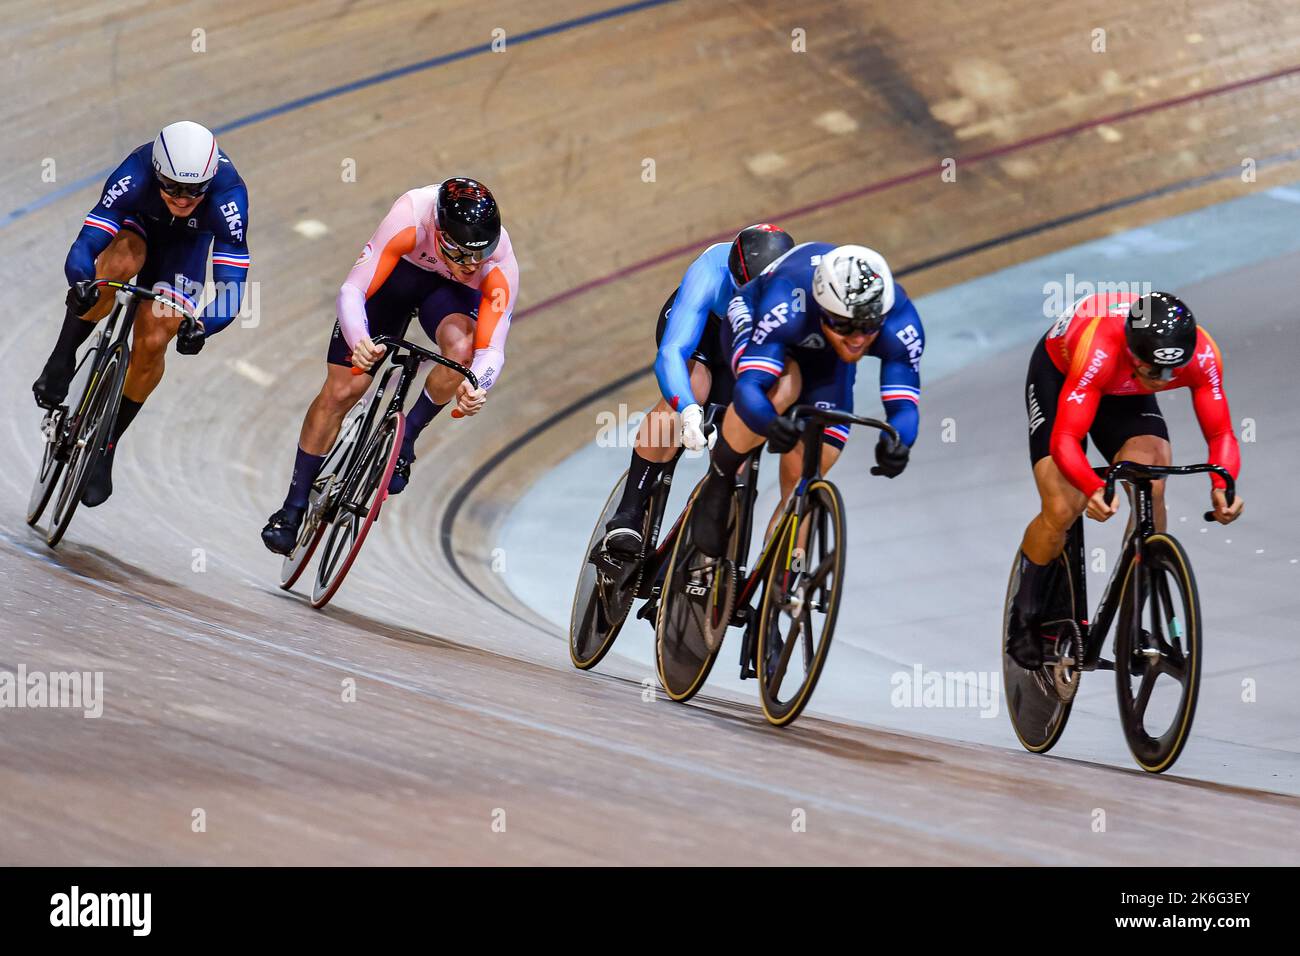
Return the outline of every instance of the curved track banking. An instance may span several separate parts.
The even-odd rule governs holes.
[[[1227,31],[1159,77],[1168,95],[1136,76],[1098,83],[1087,60],[1008,93],[977,53],[982,31],[934,72],[939,50],[905,24],[891,24],[894,58],[860,44],[879,25],[861,8],[816,0],[800,10],[828,54],[788,65],[790,25],[782,3],[710,4],[684,1],[599,20],[598,5],[503,3],[495,12],[515,37],[546,28],[542,15],[583,24],[498,55],[469,56],[317,101],[314,93],[482,44],[481,21],[420,4],[354,4],[323,29],[297,5],[226,5],[208,17],[209,54],[190,53],[191,16],[162,7],[108,18],[67,3],[20,15],[10,27],[25,46],[9,66],[18,80],[4,152],[5,210],[28,209],[0,230],[7,321],[0,330],[7,455],[0,471],[0,668],[104,671],[105,712],[95,721],[62,709],[0,712],[0,863],[608,863],[1128,863],[1293,862],[1299,842],[1295,799],[1238,787],[1146,778],[1138,772],[812,718],[777,734],[747,704],[708,698],[684,709],[653,698],[632,671],[578,675],[552,634],[488,602],[493,529],[522,487],[586,438],[587,423],[568,419],[531,453],[526,474],[501,472],[464,494],[450,548],[471,579],[456,578],[443,551],[442,518],[458,489],[501,449],[573,400],[576,376],[596,388],[644,365],[645,324],[634,315],[680,273],[682,248],[772,210],[805,208],[799,230],[845,236],[866,210],[912,262],[987,238],[990,214],[1009,230],[1078,208],[1071,192],[1026,169],[1062,172],[1054,150],[1027,146],[1018,167],[995,159],[922,209],[925,183],[814,209],[876,169],[881,179],[903,176],[968,140],[974,154],[1246,76],[1232,67],[1246,38]],[[397,191],[458,171],[475,171],[496,187],[523,258],[525,304],[553,303],[512,332],[509,365],[481,422],[439,421],[423,444],[411,491],[391,502],[336,603],[322,614],[274,587],[276,566],[255,533],[281,494],[302,409],[319,381],[334,288]],[[21,523],[38,437],[27,388],[55,331],[63,256],[92,190],[49,198],[26,176],[53,152],[69,181],[106,167],[180,110],[220,126],[268,112],[222,139],[252,188],[253,278],[263,282],[259,326],[229,329],[194,360],[178,357],[119,451],[113,500],[81,513],[55,553]],[[792,82],[791,68],[843,91],[861,136],[752,120]],[[1130,143],[1198,144],[1202,173],[1236,161],[1234,138],[1192,129],[1174,108],[1136,121]],[[584,194],[640,224],[642,248],[673,250],[636,272],[618,222],[571,222],[562,204]],[[1238,89],[1196,107],[1210,121],[1259,102],[1281,120],[1300,112],[1280,81]],[[1184,177],[1143,165],[1080,164],[1074,171],[1125,196]],[[1082,24],[1062,14],[1005,69],[1025,75],[1055,51],[1053,35]],[[1265,43],[1250,76],[1291,69],[1292,50]],[[926,111],[967,79],[968,102],[942,123]],[[1263,157],[1291,149],[1278,123],[1254,131]],[[658,158],[659,186],[640,181],[645,156]],[[702,109],[714,109],[707,139],[691,128]],[[319,240],[293,229],[309,218],[328,228]],[[1108,833],[1092,832],[1095,808],[1108,810]],[[791,814],[807,811],[808,829],[794,838]],[[1290,21],[1280,5],[1269,22],[1280,36]],[[874,110],[873,89],[890,92],[889,111]],[[356,160],[357,182],[339,182],[345,161]],[[591,322],[610,316],[605,337],[590,336]],[[447,122],[447,98],[469,106]],[[1154,785],[1165,814],[1149,813]],[[149,55],[154,71],[127,69]]]

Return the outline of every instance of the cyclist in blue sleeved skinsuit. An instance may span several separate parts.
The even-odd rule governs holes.
[[[882,432],[872,473],[894,478],[904,470],[919,427],[920,364],[925,335],[918,313],[880,255],[866,247],[807,242],[794,248],[742,291],[742,302],[731,309],[748,341],[738,364],[733,400],[712,453],[711,467],[692,514],[694,540],[705,555],[719,556],[725,543],[726,503],[737,469],[751,451],[766,440],[772,450],[783,455],[781,472],[782,504],[799,478],[802,456],[786,454],[799,442],[801,425],[780,416],[795,403],[852,412],[856,363],[867,355],[881,359],[880,392],[888,421],[900,433],[897,445]],[[850,429],[836,424],[825,429],[821,469],[828,472],[844,447]]]
[[[113,306],[112,290],[87,288],[96,277],[131,282],[173,298],[193,312],[205,284],[210,250],[215,294],[201,313],[199,324],[181,326],[181,314],[159,302],[136,308],[131,355],[113,435],[88,482],[82,501],[90,507],[102,503],[112,492],[111,472],[116,444],[162,376],[166,346],[176,336],[179,353],[197,354],[206,338],[226,327],[240,311],[248,270],[248,195],[244,182],[209,130],[186,120],[166,126],[153,142],[135,148],[108,178],[97,205],[88,213],[64,263],[68,284],[67,309],[56,344],[32,390],[39,406],[55,410],[65,399],[75,367],[77,350]]]
[[[642,525],[649,493],[680,443],[695,451],[707,444],[701,430],[702,404],[730,404],[734,364],[746,345],[742,318],[737,318],[738,332],[728,338],[733,344],[724,349],[722,329],[738,290],[795,244],[779,227],[764,223],[744,228],[730,244],[720,243],[708,247],[688,268],[680,284],[661,309],[656,332],[657,354],[654,368],[663,398],[642,422],[635,439],[623,494],[613,518],[607,523],[603,548],[612,556],[626,561],[638,557],[642,548]]]

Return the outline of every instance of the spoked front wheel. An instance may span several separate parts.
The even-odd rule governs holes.
[[[708,559],[696,549],[690,531],[691,513],[698,491],[698,486],[680,522],[679,531],[663,581],[656,621],[656,657],[660,681],[671,700],[685,702],[695,695],[703,685],[715,661],[734,608],[736,575],[729,559]]]
[[[400,452],[405,426],[405,416],[397,411],[386,419],[348,469],[332,519],[325,531],[323,551],[317,570],[311,606],[318,608],[324,606],[335,594],[358,555],[370,528],[378,516]]]
[[[282,561],[280,587],[284,590],[291,589],[308,565],[321,539],[330,525],[326,518],[331,513],[333,502],[341,477],[340,472],[349,460],[362,431],[368,400],[363,397],[345,417],[334,445],[325,458],[309,493],[308,504],[298,538],[293,549]]]
[[[106,446],[116,419],[126,372],[127,358],[124,345],[119,343],[104,361],[84,403],[69,440],[67,459],[54,503],[54,507],[46,537],[47,544],[52,548],[58,544],[66,532],[91,475]]]
[[[66,406],[47,412],[41,426],[43,444],[42,455],[37,474],[29,498],[26,522],[29,526],[35,526],[52,495],[65,466],[66,458],[61,451],[63,439],[63,421],[68,412]]]
[[[805,512],[801,520],[785,520],[780,527],[764,588],[757,626],[755,667],[764,716],[775,726],[786,726],[797,718],[808,703],[822,671],[831,644],[842,591],[846,552],[843,502],[836,486],[820,479],[807,487]]]
[[[1175,763],[1189,736],[1198,696],[1201,665],[1201,619],[1198,593],[1188,557],[1176,538],[1157,533],[1143,542],[1143,560],[1132,562],[1125,577],[1121,616],[1116,634],[1115,667],[1120,716],[1128,746],[1139,765],[1148,772],[1163,772]]]

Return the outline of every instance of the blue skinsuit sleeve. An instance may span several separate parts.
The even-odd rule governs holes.
[[[696,403],[690,381],[688,360],[697,347],[706,325],[711,305],[716,296],[718,277],[717,270],[701,256],[688,268],[674,300],[660,344],[655,363],[655,372],[662,395],[675,411]]]
[[[751,340],[737,366],[737,379],[733,396],[734,407],[746,426],[759,435],[765,434],[768,427],[778,415],[767,394],[784,370],[788,340],[795,336],[801,324],[794,312],[791,291],[788,283],[773,282],[766,289],[754,315],[759,316]]]
[[[65,261],[65,276],[70,286],[79,281],[94,279],[96,258],[105,250],[122,227],[123,221],[136,204],[136,199],[148,185],[148,180],[141,173],[132,157],[128,157],[110,175],[105,183],[98,203],[85,217],[81,230],[71,246]]]
[[[882,401],[888,422],[897,430],[903,443],[909,446],[913,445],[918,435],[920,386],[919,363],[924,347],[924,331],[918,314],[910,301],[902,306],[897,315],[891,317],[882,335],[888,337],[881,351],[880,389]]]
[[[224,329],[238,314],[243,300],[250,261],[246,238],[248,230],[248,201],[246,188],[241,185],[217,196],[215,214],[222,220],[222,225],[216,228],[212,254],[212,271],[215,293],[213,298],[205,307],[201,317],[204,324],[205,339]]]

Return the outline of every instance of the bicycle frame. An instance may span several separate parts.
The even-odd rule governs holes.
[[[334,475],[346,475],[353,466],[356,456],[362,454],[373,427],[378,411],[393,375],[400,373],[395,389],[384,411],[384,418],[404,408],[409,389],[423,361],[432,361],[460,373],[477,389],[478,380],[471,370],[453,361],[405,340],[406,333],[415,316],[414,311],[406,319],[396,336],[379,335],[372,340],[375,344],[389,346],[385,358],[392,364],[378,379],[378,384],[360,425],[358,440],[354,441],[334,470]],[[364,374],[364,370],[354,367],[353,374]]]
[[[1097,469],[1097,473],[1106,479],[1106,499],[1113,502],[1116,482],[1125,481],[1132,490],[1133,521],[1091,621],[1085,619],[1076,621],[1082,637],[1083,655],[1077,666],[1082,671],[1112,668],[1114,663],[1101,658],[1106,636],[1118,612],[1124,595],[1123,582],[1133,561],[1142,566],[1145,562],[1145,541],[1157,532],[1152,497],[1152,482],[1168,476],[1207,473],[1219,474],[1227,484],[1227,499],[1230,504],[1235,496],[1235,485],[1230,474],[1220,466],[1206,464],[1186,466],[1157,466],[1121,461],[1109,469]],[[1072,526],[1067,539],[1067,566],[1074,579],[1079,608],[1087,612],[1087,589],[1082,516]],[[1145,577],[1138,575],[1129,598],[1140,608],[1144,599]]]
[[[117,280],[99,279],[93,283],[93,287],[114,289],[116,302],[98,330],[98,337],[90,350],[95,352],[90,375],[75,410],[71,410],[64,420],[65,439],[75,429],[71,427],[86,410],[85,406],[94,390],[102,365],[110,351],[121,343],[127,365],[131,355],[130,337],[133,330],[136,311],[143,300],[161,301],[182,314],[184,321],[195,321],[195,316],[173,300],[145,288]],[[90,356],[88,351],[81,364]]]

